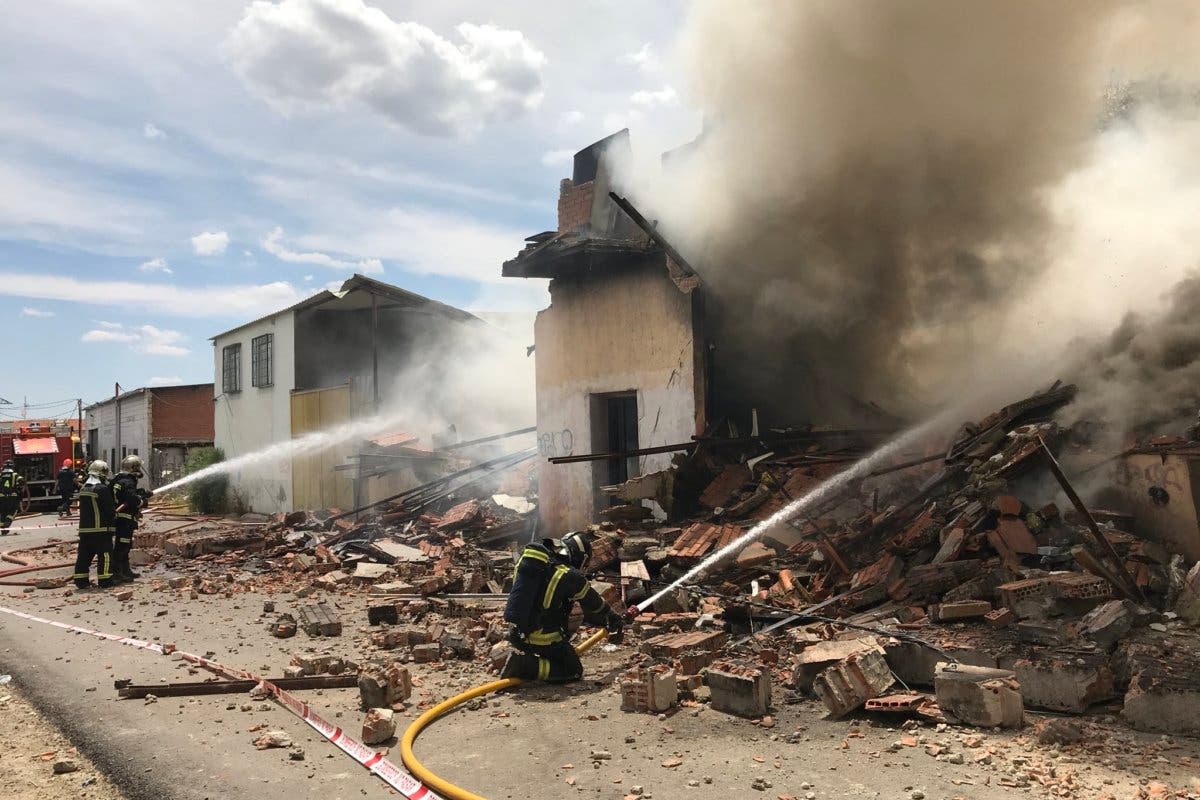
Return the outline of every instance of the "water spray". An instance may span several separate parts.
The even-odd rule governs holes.
[[[305,434],[299,437],[272,444],[253,452],[211,465],[163,486],[153,490],[153,494],[160,494],[214,476],[232,472],[252,465],[282,461],[302,455],[318,452],[346,441],[381,433],[411,420],[411,411],[379,414],[326,429]]]
[[[630,608],[627,613],[631,615],[641,612],[669,592],[697,577],[710,567],[741,549],[775,526],[783,524],[807,508],[825,499],[832,493],[854,480],[867,477],[882,462],[911,445],[942,425],[952,414],[947,411],[909,429],[855,463],[847,469],[824,480],[803,496],[791,502],[747,531],[743,535],[716,551],[683,575],[647,599]]]

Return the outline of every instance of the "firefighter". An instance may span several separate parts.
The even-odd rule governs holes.
[[[619,641],[625,620],[603,600],[580,570],[591,556],[591,544],[582,533],[572,533],[560,540],[548,539],[526,546],[519,561],[504,616],[510,627],[509,641],[516,651],[506,660],[501,677],[560,682],[579,680],[583,674],[582,663],[569,641],[568,620],[575,601],[580,603],[585,621],[608,628],[614,641]]]
[[[141,458],[135,454],[124,458],[121,463],[121,470],[113,479],[111,483],[115,508],[115,539],[113,549],[113,579],[119,582],[131,582],[140,576],[132,571],[129,560],[134,535],[141,513],[142,498],[139,494],[137,484],[143,474]]]
[[[103,589],[113,586],[112,565],[112,543],[115,515],[115,508],[112,489],[108,484],[109,467],[106,462],[97,459],[89,467],[87,480],[78,492],[79,510],[79,536],[78,553],[73,577],[76,587],[83,589],[90,588],[89,573],[92,560],[96,560],[98,585]]]
[[[72,498],[77,487],[76,474],[72,459],[66,459],[63,463],[56,480],[58,492],[61,498],[58,511],[60,519],[69,516]]]
[[[11,459],[4,462],[3,467],[0,471],[0,535],[8,535],[10,526],[19,509],[25,482],[23,476],[16,472],[14,463]]]

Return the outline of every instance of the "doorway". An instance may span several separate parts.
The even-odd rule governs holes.
[[[639,449],[637,393],[633,391],[597,394],[591,396],[592,442],[592,452],[619,453],[628,453]],[[608,504],[601,501],[600,487],[621,484],[640,473],[638,456],[626,456],[596,461],[594,467],[595,488],[598,508]]]

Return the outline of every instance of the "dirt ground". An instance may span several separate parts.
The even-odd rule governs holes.
[[[38,712],[12,681],[0,686],[0,796],[14,800],[65,800],[69,798],[87,798],[91,800],[125,800],[125,795],[85,756],[77,751],[55,726]],[[55,762],[75,762],[76,771],[54,775]]]

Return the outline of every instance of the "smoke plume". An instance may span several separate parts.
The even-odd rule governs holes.
[[[759,348],[773,347],[781,369],[804,363],[806,384],[830,386],[829,403],[854,397],[902,414],[916,414],[961,392],[965,382],[1043,380],[1061,362],[1061,346],[1087,328],[1112,327],[1129,306],[1100,308],[1082,324],[1070,314],[1038,316],[1039,310],[1074,298],[1039,296],[1067,255],[1078,257],[1093,208],[1069,193],[1088,186],[1077,177],[1091,169],[1107,176],[1112,149],[1104,149],[1106,89],[1116,77],[1195,73],[1196,10],[1184,3],[1084,2],[947,3],[936,0],[780,2],[708,2],[696,8],[685,39],[694,100],[705,113],[706,129],[694,145],[666,159],[661,181],[629,187],[689,256],[716,297],[753,329]],[[1185,261],[1168,266],[1172,279],[1195,267],[1200,247],[1188,246]],[[834,408],[805,408],[808,418],[827,419]],[[1027,375],[1000,363],[1013,355]]]

